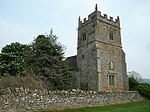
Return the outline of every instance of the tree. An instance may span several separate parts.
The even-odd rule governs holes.
[[[44,76],[49,83],[51,89],[68,89],[70,85],[71,81],[71,75],[67,68],[62,59],[63,59],[63,54],[64,54],[63,50],[64,50],[62,45],[61,44],[57,42],[57,38],[54,34],[53,36],[53,32],[51,31],[50,35],[39,35],[32,43],[30,47],[31,49],[29,52],[27,57],[30,57],[26,59],[26,63],[29,71],[32,72],[37,75],[43,78]]]
[[[132,91],[137,91],[138,87],[139,84],[142,79],[140,74],[134,71],[130,71],[132,72],[128,72],[128,75],[129,79],[128,77],[129,81],[129,90]]]
[[[134,78],[136,81],[141,82],[142,81],[142,77],[141,76],[138,72],[133,71],[129,71],[131,72],[128,72],[128,76]]]
[[[129,79],[129,90],[132,91],[136,91],[138,87],[139,83],[136,79],[133,78],[135,77],[131,77],[127,78]]]
[[[0,72],[2,76],[6,73],[6,74],[14,76],[17,75],[21,75],[23,73],[24,69],[23,62],[24,64],[25,54],[26,50],[30,48],[27,45],[21,44],[17,42],[16,43],[12,43],[9,45],[5,45],[7,46],[3,47],[1,52],[3,52],[0,55]]]
[[[130,71],[132,72],[128,72],[129,80],[129,90],[132,91],[136,91],[140,82],[142,79],[139,73],[138,73],[134,71]]]

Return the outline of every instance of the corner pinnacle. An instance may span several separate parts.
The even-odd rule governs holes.
[[[78,20],[80,21],[80,15]]]
[[[97,11],[98,10],[97,3],[96,3],[95,7],[95,11]]]

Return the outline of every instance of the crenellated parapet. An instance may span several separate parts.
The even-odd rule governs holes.
[[[92,14],[88,15],[88,19],[86,18],[82,19],[84,20],[82,21],[79,16],[79,25],[78,23],[79,28],[83,27],[83,26],[88,24],[96,20],[99,21],[104,22],[104,23],[112,25],[116,27],[120,28],[120,20],[118,15],[116,19],[112,19],[114,18],[110,16],[109,18],[107,14],[103,14],[103,16],[100,11],[99,12],[96,4],[95,10]]]

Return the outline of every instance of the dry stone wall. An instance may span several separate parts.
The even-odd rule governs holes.
[[[138,93],[138,92],[114,92],[105,92],[85,91],[78,90],[64,91],[53,91],[43,90],[45,91],[37,90],[32,90],[20,88],[13,89],[7,88],[9,89],[1,90],[0,91],[0,112],[26,112],[36,110],[50,109],[57,108],[67,108],[88,106],[105,105],[119,103],[123,103],[135,101],[139,101],[144,100],[144,97],[140,96]]]

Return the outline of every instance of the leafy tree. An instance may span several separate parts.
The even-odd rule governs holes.
[[[132,91],[136,91],[138,87],[139,83],[134,77],[130,77],[128,78],[129,80],[129,90]]]
[[[54,34],[53,36],[53,32],[51,31],[50,35],[39,35],[32,43],[30,47],[31,49],[28,54],[28,57],[30,57],[26,59],[26,63],[28,68],[28,71],[32,72],[37,75],[41,77],[41,76],[45,78],[48,80],[50,88],[51,89],[68,89],[70,85],[71,81],[71,75],[67,68],[64,64],[63,60],[63,56],[64,52],[63,51],[63,46],[59,43],[57,42],[57,38]]]
[[[136,81],[141,82],[142,81],[142,77],[141,76],[138,72],[133,71],[129,71],[131,72],[128,72],[128,76],[134,78]]]
[[[142,79],[140,74],[134,71],[130,71],[132,72],[128,72],[128,75],[129,79],[128,77],[129,81],[129,90],[132,91],[137,91],[138,86],[140,82]]]
[[[25,53],[28,48],[28,46],[23,44],[21,44],[17,42],[16,43],[12,43],[9,45],[5,45],[7,46],[3,47],[1,52],[3,52],[0,55],[0,73],[3,77],[5,73],[13,76],[22,74],[24,70],[23,64],[24,62],[25,57]]]

